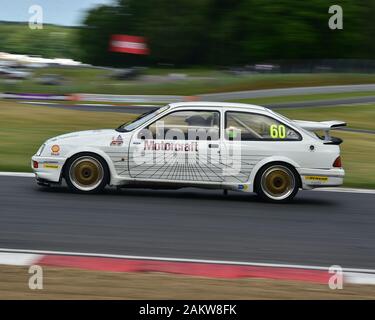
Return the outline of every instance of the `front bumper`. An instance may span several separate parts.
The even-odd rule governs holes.
[[[341,168],[323,169],[316,169],[300,168],[296,168],[301,177],[302,185],[302,189],[310,189],[322,187],[328,187],[339,186],[343,184],[343,180],[345,175],[345,171]]]
[[[42,157],[34,155],[31,160],[31,167],[36,175],[36,179],[40,181],[58,183],[61,181],[61,175],[64,163],[65,163],[65,159],[56,157]]]

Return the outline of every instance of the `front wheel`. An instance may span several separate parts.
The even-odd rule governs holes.
[[[283,164],[272,164],[261,168],[257,175],[255,183],[256,190],[259,197],[266,201],[273,202],[287,202],[294,198],[298,191],[299,187],[299,182],[297,174],[294,168],[288,166]]]
[[[65,168],[65,172],[64,176],[68,186],[71,191],[79,193],[97,193],[103,190],[107,184],[109,179],[109,171],[106,162],[100,157],[96,155],[92,154],[81,154],[74,156],[68,160]]]

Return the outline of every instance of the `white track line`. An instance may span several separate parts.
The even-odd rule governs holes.
[[[120,107],[125,109],[128,107],[158,107],[158,105],[142,104],[121,105],[107,104],[103,104],[85,103],[79,103],[81,104],[72,105],[72,107],[77,106],[95,107]]]
[[[28,266],[33,264],[40,260],[41,256],[41,255],[36,254],[24,253],[14,253],[0,252],[0,265],[4,265],[23,266]]]
[[[55,105],[58,103],[54,102],[43,102],[27,101],[21,101],[20,103],[24,104],[39,105]]]
[[[79,106],[94,107],[114,107],[117,105],[109,104],[102,104],[86,103],[81,103],[74,105],[70,105],[74,108],[75,106]]]
[[[354,193],[371,194],[375,194],[375,190],[371,189],[348,188],[318,188],[316,189],[311,190],[314,191],[318,191],[339,192]],[[0,172],[0,176],[17,177],[27,177],[34,178],[35,174],[34,173],[16,172]]]
[[[17,172],[0,172],[0,176],[17,177],[22,177],[35,178],[35,174],[33,173]]]
[[[375,285],[375,275],[373,274],[365,273],[361,273],[347,272],[344,274],[344,278],[345,282],[353,284],[370,285]]]
[[[326,188],[318,188],[311,190],[314,191],[322,191],[335,192],[354,193],[371,194],[375,194],[375,189],[368,189],[350,188],[340,188],[334,187],[330,188],[328,187]]]
[[[55,255],[78,256],[122,259],[145,260],[165,261],[176,262],[202,263],[209,264],[224,264],[231,265],[254,266],[264,267],[287,268],[318,270],[328,271],[330,267],[315,266],[307,265],[287,264],[265,263],[260,263],[239,261],[217,260],[194,259],[182,258],[161,257],[145,256],[121,255],[112,254],[92,253],[74,252],[39,250],[15,249],[0,248],[0,252],[13,253],[33,254],[40,255]],[[357,273],[375,274],[375,269],[346,268],[342,269],[346,272]]]

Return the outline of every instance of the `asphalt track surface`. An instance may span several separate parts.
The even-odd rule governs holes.
[[[320,100],[300,102],[281,103],[273,104],[262,104],[262,106],[272,109],[291,108],[321,107],[326,107],[342,105],[347,105],[362,104],[375,103],[375,95],[373,96],[364,97],[348,98],[338,99]],[[101,112],[115,112],[124,113],[139,114],[158,108],[158,106],[133,106],[131,105],[125,106],[90,104],[84,104],[84,103],[73,105],[67,105],[63,103],[58,103],[54,104],[40,104],[43,106],[54,108],[60,108],[72,110],[88,111]],[[28,102],[28,104],[39,105],[39,102],[32,103]]]
[[[334,93],[363,92],[366,91],[375,91],[375,84],[361,84],[359,85],[348,85],[326,86],[304,87],[287,88],[273,89],[253,90],[243,91],[229,92],[206,94],[199,95],[200,99],[212,101],[234,100],[241,99],[255,98],[272,97],[278,96],[301,95],[315,94]]]
[[[109,189],[102,195],[78,195],[69,193],[65,187],[47,188],[38,187],[32,178],[0,177],[0,248],[44,250],[169,257],[180,258],[205,259],[329,266],[337,263],[345,268],[375,268],[375,194],[365,194],[312,191],[301,191],[291,204],[268,204],[258,201],[254,195],[231,192],[226,197],[218,190],[206,191],[195,189],[184,189],[176,191],[166,191],[139,189]]]

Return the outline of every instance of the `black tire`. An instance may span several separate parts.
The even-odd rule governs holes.
[[[270,163],[261,168],[256,175],[255,184],[255,191],[261,199],[268,202],[281,203],[288,202],[292,200],[298,192],[300,185],[300,178],[295,168],[288,164],[284,163]]]
[[[64,177],[70,190],[75,193],[85,193],[87,194],[98,193],[104,190],[109,181],[110,173],[106,161],[101,157],[92,153],[80,153],[70,158],[67,162],[64,169]]]

